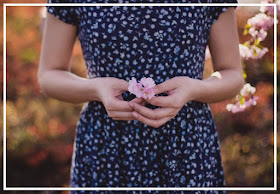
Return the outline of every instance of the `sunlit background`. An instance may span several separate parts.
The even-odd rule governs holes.
[[[69,187],[70,169],[71,159],[76,125],[82,105],[75,105],[48,98],[41,94],[37,80],[37,71],[39,62],[41,42],[41,30],[43,26],[42,7],[7,7],[7,109],[6,113],[7,119],[7,187],[41,187],[45,186],[58,187]],[[247,81],[257,88],[256,94],[259,98],[257,105],[248,109],[243,112],[234,114],[226,110],[226,106],[231,100],[219,103],[211,104],[212,111],[217,125],[220,141],[221,152],[227,186],[258,187],[266,186],[273,187],[273,83],[273,26],[269,31],[266,39],[262,44],[270,50],[261,60],[250,60],[246,62]],[[259,7],[240,7],[236,11],[240,41],[242,43],[249,39],[249,35],[242,35],[247,20],[259,12]],[[71,62],[73,72],[81,76],[86,76],[86,72],[79,42],[77,41],[74,48]],[[206,60],[205,77],[209,76],[212,71],[211,60]],[[23,2],[25,1],[7,0],[3,2]],[[47,2],[38,0],[31,0],[28,2]],[[240,3],[253,1],[238,0]],[[278,25],[278,40],[280,35]],[[4,37],[1,29],[0,36]],[[3,14],[1,11],[1,25]],[[1,44],[4,39],[0,38]],[[4,53],[1,46],[1,53]]]

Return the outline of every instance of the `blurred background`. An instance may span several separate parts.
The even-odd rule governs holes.
[[[71,159],[76,125],[82,104],[75,105],[48,98],[41,93],[37,80],[37,72],[40,56],[42,20],[42,7],[7,7],[7,44],[7,109],[6,113],[7,119],[7,187],[68,187],[69,185]],[[268,36],[262,45],[270,49],[261,60],[250,60],[246,62],[247,81],[257,88],[256,94],[259,98],[257,105],[248,109],[243,112],[234,114],[226,110],[226,104],[232,102],[230,100],[210,105],[215,119],[219,135],[224,169],[227,186],[250,187],[273,187],[273,55],[273,26],[268,32]],[[242,34],[247,20],[259,12],[259,7],[241,7],[236,10],[240,44],[251,38],[248,34],[246,37]],[[79,42],[77,41],[73,50],[72,65],[72,70],[76,75],[86,76],[86,72]],[[211,72],[211,60],[206,60],[205,77],[209,76]],[[2,2],[17,2],[26,3],[22,0],[6,0]],[[29,0],[28,2],[44,3],[47,1],[37,0]],[[3,43],[3,29],[0,30],[1,46]],[[1,56],[0,61],[3,61],[3,50],[0,46]],[[278,62],[279,60],[280,45],[278,41]],[[280,36],[280,30],[278,25],[278,40]],[[2,74],[3,66],[1,66],[1,80],[3,80]],[[0,123],[3,127],[2,114]],[[3,11],[0,22],[2,24]],[[239,0],[239,3],[248,2]]]

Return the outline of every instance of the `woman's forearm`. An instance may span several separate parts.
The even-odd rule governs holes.
[[[39,73],[39,81],[40,87],[43,93],[49,97],[68,102],[75,103],[81,103],[98,100],[97,93],[97,86],[95,79],[88,79],[80,77],[68,71],[64,70],[47,70]]]
[[[98,83],[99,78],[92,79],[88,79],[80,77],[72,73],[65,70],[50,70],[39,73],[39,81],[40,87],[43,93],[49,97],[68,102],[75,103],[82,103],[90,101],[100,101],[98,94]],[[244,84],[244,80],[240,72],[233,70],[223,70],[213,73],[208,79],[202,80],[192,79],[193,94],[193,100],[196,101],[211,103],[221,101],[235,96],[240,90]]]
[[[194,80],[194,82],[196,82],[194,90],[194,100],[197,101],[203,102],[212,103],[224,100],[231,98],[235,96],[239,93],[241,89],[244,84],[244,80],[242,75],[240,71],[234,70],[220,70],[222,71],[217,71],[213,73],[210,77],[204,80]]]

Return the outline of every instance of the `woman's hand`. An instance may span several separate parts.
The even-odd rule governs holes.
[[[133,110],[128,101],[124,101],[122,97],[122,93],[128,90],[128,85],[129,85],[127,81],[121,79],[108,77],[106,77],[101,78],[94,78],[94,83],[97,87],[97,100],[102,102],[106,109],[108,116],[114,119],[115,120],[135,120],[134,116],[132,114]],[[141,98],[136,98],[131,101],[131,102],[140,106],[144,105],[145,101]]]
[[[176,116],[183,106],[189,101],[194,100],[195,96],[196,82],[200,80],[195,80],[188,77],[175,77],[160,84],[155,86],[155,94],[166,93],[169,95],[167,96],[160,96],[156,97],[156,96],[149,100],[147,100],[151,105],[162,107],[153,110],[139,104],[137,104],[131,101],[129,104],[134,109],[133,116],[141,122],[153,127],[157,128],[164,124],[171,119]]]

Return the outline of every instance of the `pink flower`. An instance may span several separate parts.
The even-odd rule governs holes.
[[[256,88],[252,86],[248,83],[246,83],[241,90],[240,93],[242,96],[251,95],[252,95],[256,92]]]
[[[268,51],[268,49],[264,47],[264,48],[261,49],[261,48],[255,46],[251,46],[250,48],[241,44],[239,44],[239,49],[241,58],[245,59],[246,60],[251,59],[249,58],[254,59],[259,59],[263,57]]]
[[[154,88],[145,88],[142,94],[142,97],[145,99],[150,99],[155,95]]]
[[[141,78],[140,83],[146,88],[151,88],[155,87],[155,83],[153,79],[152,78],[148,78],[145,77]]]
[[[274,7],[272,6],[261,6],[260,8],[260,12],[265,13],[271,16],[273,16],[274,12]],[[269,4],[274,2],[271,0],[262,0],[261,3],[264,4]]]
[[[253,50],[254,54],[252,57],[252,59],[261,59],[268,51],[268,49],[264,47],[264,48],[261,49],[261,48],[254,46],[253,45],[251,49]]]
[[[267,16],[267,15],[263,13],[260,13],[258,14],[253,17],[249,19],[247,23],[257,30],[264,29],[262,30],[267,30],[273,25],[274,21],[273,17]]]
[[[253,27],[251,27],[248,31],[248,32],[254,39],[258,38],[260,40],[258,41],[263,41],[266,37],[267,35],[267,31],[263,30],[264,29],[257,30]]]
[[[241,112],[245,110],[245,106],[243,106],[238,103],[239,104],[229,104],[226,106],[227,110],[233,113],[236,113]]]
[[[233,104],[227,104],[226,109],[231,112],[233,113],[237,113],[243,111],[247,108],[251,106],[255,106],[257,104],[258,96],[254,96],[252,95],[256,92],[256,88],[251,86],[248,82],[247,84],[244,85],[240,92],[240,94],[235,97],[235,103]]]
[[[260,98],[257,96],[253,96],[255,97],[248,99],[250,100],[245,101],[245,103],[244,103],[246,107],[255,106],[257,104],[257,100]]]
[[[150,99],[155,95],[154,86],[155,88],[155,83],[153,79],[151,78],[147,78],[145,77],[140,80],[140,83],[137,83],[137,80],[133,77],[129,82],[129,84],[128,91],[133,94],[136,95],[137,98],[143,97],[145,99]]]
[[[267,31],[266,31],[262,29],[260,30],[259,31],[257,35],[258,40],[259,38],[259,41],[263,41],[267,36]]]
[[[241,44],[239,44],[239,49],[241,58],[242,58],[246,60],[252,57],[252,53],[250,49],[248,47]]]
[[[133,76],[131,80],[129,80],[129,84],[128,91],[132,93],[134,89],[134,88],[137,84],[137,82],[135,78]]]
[[[137,83],[136,79],[133,77],[129,82],[128,92],[129,91],[131,93],[135,94],[137,98],[140,98],[142,95],[143,88],[141,84]]]

